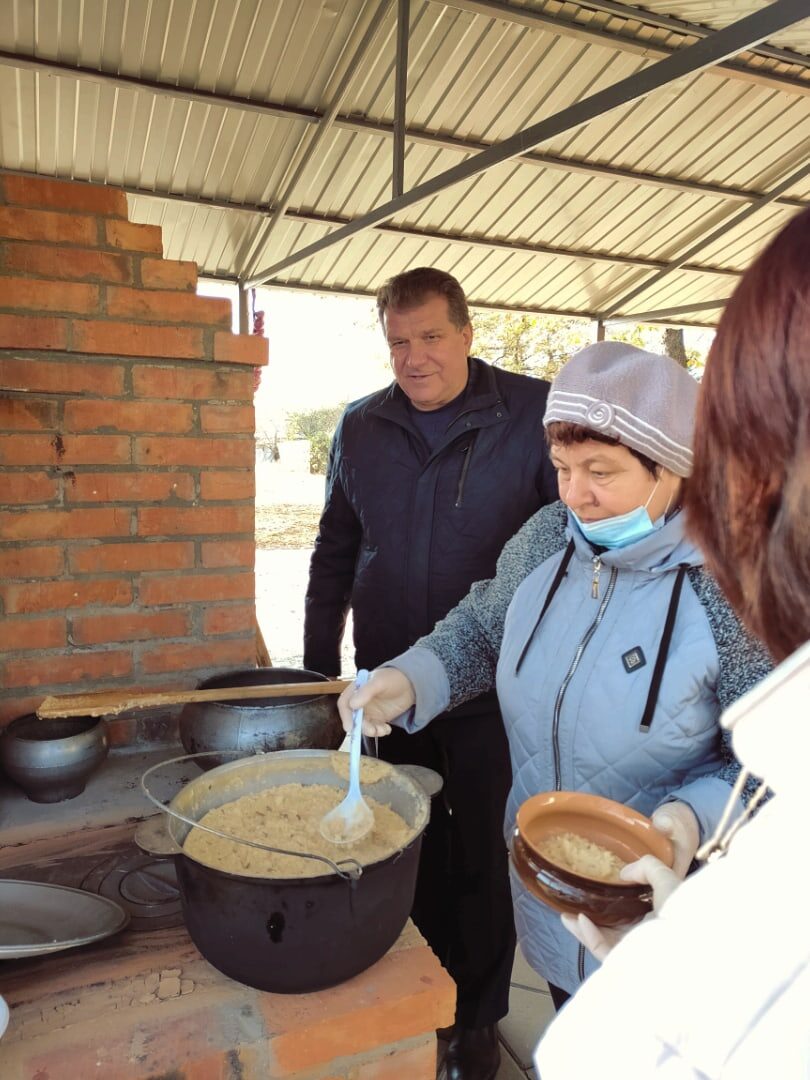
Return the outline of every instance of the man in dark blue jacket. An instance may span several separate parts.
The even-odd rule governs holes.
[[[377,293],[377,308],[389,348],[395,381],[388,387],[346,407],[330,449],[324,509],[312,558],[306,602],[304,665],[332,677],[340,674],[340,646],[348,610],[352,608],[356,666],[371,669],[404,651],[460,601],[475,581],[491,578],[502,546],[539,507],[557,498],[556,480],[547,458],[542,426],[548,386],[540,380],[505,372],[468,355],[473,333],[464,292],[453,276],[431,268],[417,268],[390,279]],[[379,746],[388,761],[429,766],[444,776],[443,798],[435,800],[423,846],[412,918],[458,984],[458,1009],[447,1055],[447,1080],[492,1080],[498,1069],[497,1021],[506,1014],[514,949],[514,929],[502,824],[511,777],[508,748],[494,692],[444,715],[414,737],[395,729]]]

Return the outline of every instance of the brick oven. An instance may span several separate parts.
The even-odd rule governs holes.
[[[126,194],[109,188],[7,175],[0,177],[0,653],[0,726],[36,705],[47,694],[124,686],[188,688],[215,670],[254,663],[254,368],[267,362],[266,339],[232,334],[230,301],[196,296],[196,265],[163,259],[160,228],[128,222]],[[127,740],[127,724],[112,723],[113,739]]]
[[[221,669],[254,665],[254,369],[268,360],[265,339],[231,334],[230,302],[196,296],[195,264],[162,259],[160,229],[127,221],[126,195],[113,189],[6,174],[0,177],[0,726],[36,707],[45,695],[127,687],[180,690]],[[172,860],[136,848],[135,826],[153,811],[137,787],[143,768],[172,755],[176,734],[169,715],[153,727],[127,714],[107,722],[114,751],[76,799],[39,808],[0,779],[0,877],[80,888],[121,902],[130,924],[115,936],[68,952],[0,959],[12,1024],[0,1043],[2,1080],[197,1080],[433,1080],[436,1064],[436,1028],[453,1022],[455,993],[452,982],[410,922],[391,952],[367,971],[330,991],[292,996],[262,993],[229,980],[202,959],[183,926]]]

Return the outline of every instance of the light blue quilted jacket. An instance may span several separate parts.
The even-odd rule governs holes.
[[[704,838],[714,830],[738,770],[717,721],[722,710],[768,672],[771,663],[762,649],[747,636],[712,579],[701,569],[701,553],[684,534],[683,514],[675,514],[663,528],[629,547],[597,554],[570,523],[563,504],[556,503],[539,511],[503,549],[495,579],[474,585],[467,597],[426,637],[390,664],[404,671],[416,687],[417,707],[401,724],[415,731],[437,714],[496,684],[512,758],[513,783],[507,805],[505,835],[511,837],[517,807],[531,795],[548,790],[583,790],[618,800],[648,814],[670,799],[684,800],[695,812]],[[513,874],[512,884],[518,938],[530,965],[548,980],[572,993],[595,963],[562,927],[558,915],[532,897]],[[688,566],[656,706],[648,730],[639,728],[678,567]],[[575,546],[567,571],[539,625],[534,627],[570,538]]]

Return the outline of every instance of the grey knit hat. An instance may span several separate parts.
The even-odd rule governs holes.
[[[623,444],[638,451],[682,477],[690,476],[693,465],[692,445],[695,413],[699,387],[694,378],[672,358],[648,352],[624,343],[604,341],[591,345],[573,355],[553,380],[543,421],[545,426],[557,421],[570,422],[616,438]]]

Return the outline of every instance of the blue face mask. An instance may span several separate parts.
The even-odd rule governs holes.
[[[609,549],[622,548],[640,540],[661,528],[665,520],[664,514],[655,523],[651,520],[647,507],[658,487],[659,479],[645,504],[629,512],[594,522],[583,522],[572,509],[571,514],[582,534],[590,543]]]

